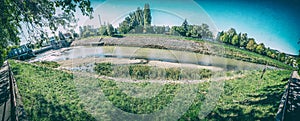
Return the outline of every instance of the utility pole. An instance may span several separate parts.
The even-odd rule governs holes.
[[[100,14],[98,14],[98,15],[100,26],[102,26]]]

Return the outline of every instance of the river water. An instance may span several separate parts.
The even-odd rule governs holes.
[[[147,48],[131,47],[109,46],[88,47],[86,46],[78,46],[76,47],[64,48],[57,50],[52,50],[42,54],[38,55],[34,58],[30,60],[30,62],[39,61],[55,61],[59,62],[60,61],[76,59],[81,58],[116,58],[139,59],[143,59],[151,61],[159,61],[175,63],[190,64],[209,66],[220,67],[226,70],[260,70],[266,67],[265,65],[258,64],[247,62],[216,56],[207,55],[191,52],[171,50],[159,49]],[[271,68],[273,67],[268,67]]]

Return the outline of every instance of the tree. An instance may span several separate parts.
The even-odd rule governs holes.
[[[238,35],[234,35],[231,41],[231,44],[235,46],[239,45],[239,39]]]
[[[248,40],[247,33],[243,33],[242,35],[241,33],[240,42],[240,47],[246,47],[248,42]]]
[[[124,34],[128,33],[131,29],[130,24],[130,18],[128,17],[127,16],[123,22],[119,24],[119,29],[118,27],[119,32]]]
[[[247,49],[254,52],[256,48],[257,45],[254,39],[255,38],[249,38],[249,42],[247,44],[246,49]]]
[[[224,33],[220,38],[221,42],[225,43],[229,43],[230,41],[229,35],[226,33]]]
[[[261,43],[256,47],[255,51],[260,54],[263,55],[265,54],[265,49],[266,49],[263,43]]]
[[[222,32],[218,32],[216,40],[222,42],[221,40],[221,36],[225,35],[224,34],[224,31],[220,31]]]
[[[150,26],[151,25],[151,21],[152,17],[151,16],[150,5],[149,4],[145,4],[144,7],[144,13],[143,11],[144,15],[144,26]]]
[[[144,33],[146,33],[149,28],[147,28],[151,26],[151,21],[152,17],[151,16],[150,5],[149,4],[145,4],[144,7],[144,13],[143,11],[144,15],[144,26],[143,24],[144,28]]]
[[[277,59],[282,62],[285,62],[286,56],[286,54],[284,53],[278,53]]]
[[[232,40],[235,35],[237,35],[236,30],[234,28],[230,28],[227,32],[230,40]]]
[[[108,36],[114,36],[114,26],[113,28],[112,24],[108,24],[107,27],[107,32]]]
[[[108,26],[107,28],[106,25],[102,25],[99,29],[99,35],[103,36],[107,36],[108,34],[107,30]]]
[[[188,23],[186,19],[185,19],[181,26],[182,26],[185,32],[185,34],[188,30]]]
[[[20,38],[18,35],[24,31],[22,30],[27,30],[29,37],[32,35],[33,39],[39,35],[44,34],[45,27],[49,28],[50,30],[55,31],[58,29],[58,26],[66,26],[70,25],[75,21],[75,17],[74,12],[76,11],[76,7],[79,7],[83,15],[92,17],[93,9],[89,0],[29,0],[0,0],[0,14],[1,18],[0,23],[0,49],[6,49],[10,45],[15,44],[13,45],[18,45],[20,42]],[[60,9],[62,14],[55,14]]]

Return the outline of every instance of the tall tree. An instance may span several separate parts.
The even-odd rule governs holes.
[[[230,28],[227,32],[230,39],[231,41],[232,39],[236,34],[237,36],[236,30],[234,28]]]
[[[108,36],[114,36],[114,29],[112,25],[113,24],[108,24],[107,27],[107,32]]]
[[[151,21],[152,17],[151,16],[150,5],[149,4],[145,4],[144,7],[144,13],[143,11],[144,15],[144,26],[150,26],[151,25]]]
[[[246,47],[246,46],[248,42],[248,40],[247,33],[243,33],[242,35],[241,33],[240,42],[240,47]]]
[[[183,29],[187,32],[188,30],[188,23],[186,19],[185,19],[183,23],[182,24]]]

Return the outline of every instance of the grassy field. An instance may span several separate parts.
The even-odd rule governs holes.
[[[96,79],[91,76],[85,76],[76,75],[53,69],[24,63],[10,61],[19,89],[26,112],[30,120],[120,120],[126,120],[131,114],[146,114],[159,111],[163,109],[168,109],[169,103],[178,100],[191,101],[189,108],[183,112],[179,120],[200,120],[198,116],[209,89],[210,82],[196,84],[192,85],[195,93],[196,98],[189,99],[188,94],[180,95],[182,90],[185,88],[187,92],[192,92],[191,87],[187,88],[181,84],[167,84],[163,85],[151,83],[137,83],[117,82],[110,80]],[[245,72],[246,76],[238,79],[230,80],[224,82],[224,90],[213,109],[204,120],[235,120],[239,121],[244,120],[273,120],[277,110],[285,86],[291,71],[279,70],[267,70],[263,78],[260,79],[261,72],[257,71],[249,71]],[[120,110],[130,112],[122,117]],[[168,120],[168,116],[163,118],[153,119],[160,120]],[[143,93],[140,94],[141,89]]]
[[[49,121],[54,120],[79,121],[83,119],[90,120],[95,120],[92,115],[88,113],[83,109],[83,105],[80,100],[74,84],[72,74],[56,70],[42,66],[35,66],[35,65],[10,61],[11,67],[15,76],[19,90],[21,95],[25,110],[29,120],[36,121],[42,121],[40,120]]]

